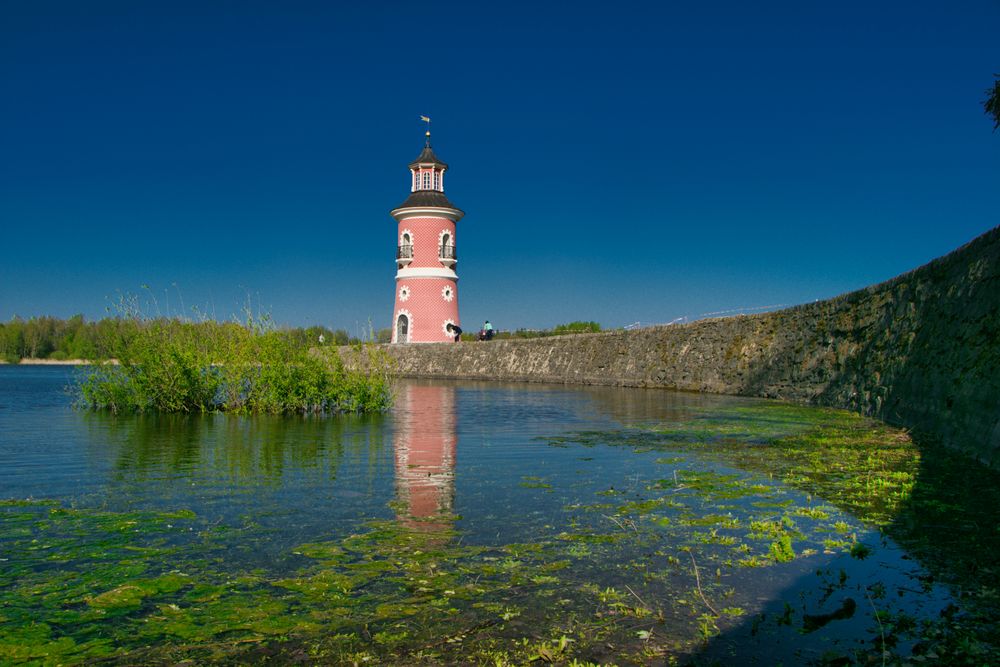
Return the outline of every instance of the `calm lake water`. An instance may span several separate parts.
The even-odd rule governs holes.
[[[457,661],[486,645],[474,645],[488,626],[496,650],[553,651],[587,660],[662,664],[665,656],[715,658],[734,664],[806,663],[868,647],[880,631],[875,608],[933,617],[950,599],[936,585],[915,586],[923,571],[892,542],[834,506],[763,471],[748,471],[650,435],[650,427],[710,416],[733,427],[752,409],[766,415],[770,402],[649,390],[402,381],[392,413],[371,417],[116,416],[72,409],[73,368],[0,366],[0,500],[5,500],[0,550],[0,659],[79,662],[102,656],[130,663],[130,651],[223,642],[237,633],[250,640],[344,635],[342,659],[369,651],[371,661],[391,662],[395,651],[421,646],[425,661]],[[769,425],[769,438],[803,427],[785,417]],[[478,632],[434,641],[462,623]],[[399,546],[409,533],[425,538],[422,549]],[[200,614],[230,618],[231,627],[211,626]],[[847,553],[856,542],[871,552],[863,560]],[[795,557],[780,558],[781,541],[787,535]],[[438,554],[430,565],[420,556],[431,550]],[[892,593],[869,599],[881,585]],[[559,648],[560,634],[574,641]]]

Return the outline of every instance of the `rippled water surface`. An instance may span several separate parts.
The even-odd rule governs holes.
[[[0,570],[0,661],[83,662],[97,656],[117,661],[230,660],[422,662],[564,660],[650,664],[702,656],[748,663],[820,661],[870,646],[879,630],[876,608],[933,617],[949,600],[934,584],[913,588],[923,573],[897,546],[836,505],[796,485],[792,479],[693,447],[709,430],[746,449],[812,427],[818,417],[765,401],[626,389],[456,383],[402,382],[391,414],[330,418],[210,415],[121,416],[73,410],[68,390],[73,368],[0,366],[0,499],[4,499]]]

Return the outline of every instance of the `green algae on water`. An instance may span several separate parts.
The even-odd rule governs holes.
[[[717,413],[647,429],[579,433],[580,445],[651,451],[649,470],[628,479],[601,479],[601,485],[556,503],[562,509],[526,542],[472,542],[455,514],[407,517],[404,502],[388,507],[397,519],[373,518],[344,535],[309,535],[289,549],[283,567],[248,569],[227,558],[233,544],[256,536],[261,526],[211,526],[183,507],[171,512],[115,512],[65,507],[51,500],[0,502],[0,622],[0,662],[79,663],[102,658],[118,663],[311,661],[320,663],[421,664],[463,661],[488,664],[589,663],[645,664],[685,659],[755,614],[752,595],[742,589],[759,574],[808,567],[818,555],[857,557],[880,546],[860,537],[873,527],[905,537],[903,527],[917,506],[922,514],[963,511],[956,495],[932,496],[923,485],[927,453],[898,431],[835,411],[769,406],[734,409],[734,424]],[[888,638],[920,637],[915,656],[962,645],[982,663],[995,654],[984,616],[949,611],[945,627],[891,606],[892,594],[869,591]],[[787,623],[816,634],[832,623],[848,622],[846,613],[806,614],[790,606],[787,614],[759,625]],[[512,480],[523,497],[540,498],[566,489],[557,474]],[[976,599],[987,600],[996,574],[982,573],[983,590],[975,589]],[[826,573],[833,595],[853,583]],[[562,435],[560,446],[578,447],[576,435]],[[969,554],[954,561],[969,567],[978,560]],[[951,543],[941,543],[942,558],[954,553]],[[961,514],[961,522],[981,520],[975,514]]]

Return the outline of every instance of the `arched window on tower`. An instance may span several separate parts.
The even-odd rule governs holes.
[[[434,189],[440,191],[441,191],[441,173],[436,171],[434,173]]]
[[[397,264],[402,267],[410,263],[413,258],[413,250],[412,239],[409,233],[407,232],[402,235],[400,240],[400,244],[397,249]]]
[[[441,235],[439,250],[439,261],[449,266],[453,266],[457,258],[455,250],[455,246],[451,236],[446,232]]]
[[[422,173],[422,185],[421,189],[427,190],[431,189],[431,173],[426,171]]]

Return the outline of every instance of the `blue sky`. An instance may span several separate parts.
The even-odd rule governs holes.
[[[445,182],[448,197],[467,213],[457,229],[460,308],[466,329],[488,317],[501,328],[546,327],[580,318],[614,326],[825,298],[892,277],[946,253],[999,223],[1000,139],[980,105],[1000,66],[1000,2],[587,3],[67,2],[0,2],[0,321],[16,314],[101,317],[118,292],[139,292],[147,284],[162,309],[232,316],[248,295],[283,324],[358,328],[390,325],[394,290],[395,223],[387,213],[409,194],[408,164],[422,148],[421,113],[433,117],[434,149],[451,167]]]

